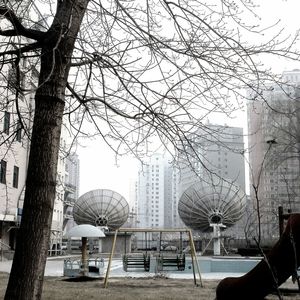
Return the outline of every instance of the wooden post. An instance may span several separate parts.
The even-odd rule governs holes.
[[[112,247],[108,263],[108,265],[105,278],[104,283],[104,288],[107,288],[109,274],[110,272],[111,264],[115,249],[116,240],[117,238],[118,230],[116,230],[115,233],[112,245]]]
[[[196,264],[197,271],[199,276],[200,286],[203,287],[202,279],[200,271],[200,269],[196,255],[196,252],[194,244],[191,230],[188,231],[189,235],[190,243],[191,253],[193,268],[194,282],[196,286],[197,284],[195,272],[195,266]]]

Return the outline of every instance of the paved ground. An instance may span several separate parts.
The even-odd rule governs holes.
[[[123,270],[122,259],[114,259],[112,262],[109,278],[123,277],[138,278],[150,278],[158,275],[154,273],[144,272],[126,272]],[[70,257],[68,256],[64,257],[49,257],[46,265],[45,276],[56,277],[63,277],[64,259]],[[216,280],[218,281],[226,277],[238,277],[243,275],[245,273],[233,273],[225,272],[227,273],[219,272],[213,272],[209,273],[201,273],[201,279],[206,280]],[[177,272],[168,272],[162,273],[159,275],[172,279],[193,279],[193,273]],[[0,263],[0,272],[9,273],[11,268],[12,261],[4,261]],[[284,285],[289,287],[291,286],[295,287],[290,278]],[[105,262],[104,273],[107,269],[108,259],[106,257]],[[198,275],[196,280],[199,280]]]
[[[152,277],[156,275],[154,273],[144,272],[127,272],[123,271],[122,260],[120,259],[116,259],[112,261],[110,273],[110,277]],[[56,277],[63,276],[64,258],[68,257],[70,256],[64,257],[49,257],[46,265],[45,276],[54,276]],[[229,276],[232,277],[237,277],[243,275],[242,273],[219,273],[213,272],[211,273],[201,273],[202,279],[215,279],[219,280]],[[186,273],[177,271],[179,272],[170,272],[166,273],[168,278],[173,278],[192,279],[194,274],[190,273]],[[11,268],[12,261],[4,261],[0,263],[0,272],[4,272],[9,273]],[[105,259],[105,264],[104,271],[106,271],[108,259]]]

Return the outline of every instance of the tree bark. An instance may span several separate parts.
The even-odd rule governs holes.
[[[9,281],[6,293],[5,299],[40,299],[42,291],[42,285],[47,254],[49,246],[49,241],[52,219],[52,214],[55,196],[56,182],[57,159],[59,149],[60,131],[64,106],[64,103],[58,99],[46,98],[36,99],[36,108],[32,136],[25,195],[25,199],[21,225],[18,233],[16,249]]]
[[[18,235],[15,253],[6,293],[5,300],[36,300],[41,299],[44,275],[51,230],[52,218],[56,189],[56,178],[61,129],[64,108],[65,92],[75,40],[87,8],[88,0],[66,0],[58,2],[57,12],[52,25],[48,32],[41,51],[41,64],[38,87],[35,97],[35,114],[33,126],[27,175],[25,195],[22,218]]]

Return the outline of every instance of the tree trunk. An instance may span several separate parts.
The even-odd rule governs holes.
[[[57,11],[52,25],[48,32],[41,51],[41,64],[38,87],[35,98],[35,114],[32,133],[24,203],[21,225],[18,233],[15,253],[6,293],[5,300],[36,300],[41,299],[44,274],[50,237],[53,210],[56,188],[56,177],[61,128],[64,108],[65,92],[75,40],[87,8],[88,0],[64,0],[58,2]]]
[[[64,103],[58,99],[44,98],[36,99],[36,108],[33,128],[26,186],[25,199],[21,225],[18,234],[16,249],[9,281],[6,293],[5,299],[41,299],[42,286],[45,264],[47,256],[52,219],[52,215],[55,196],[57,162],[59,147],[60,135]]]

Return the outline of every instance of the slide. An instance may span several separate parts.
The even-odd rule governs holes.
[[[291,214],[287,222],[286,227],[280,239],[262,261],[255,267],[245,275],[237,278],[233,278],[229,277],[222,280],[218,285],[216,291],[216,300],[235,300],[239,299],[248,300],[261,300],[270,293],[276,291],[277,287],[283,283],[293,274],[300,264],[300,214]]]

